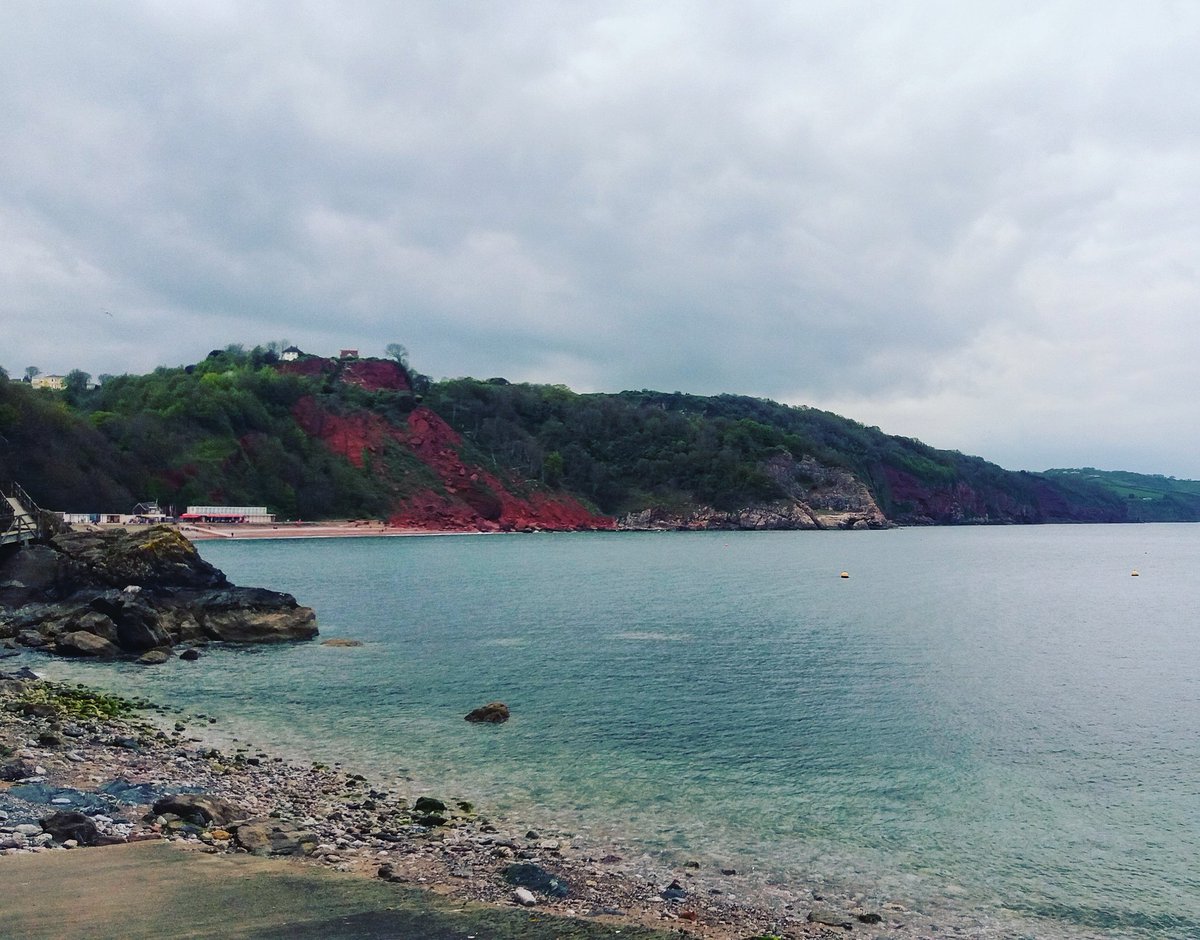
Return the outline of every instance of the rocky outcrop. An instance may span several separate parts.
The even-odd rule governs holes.
[[[464,717],[466,721],[474,723],[504,723],[510,718],[510,709],[502,702],[492,702],[473,710]]]
[[[74,656],[113,656],[169,649],[176,644],[214,641],[249,643],[310,639],[318,634],[314,611],[298,605],[290,594],[231,585],[223,573],[200,557],[192,544],[171,527],[160,526],[139,532],[68,532],[0,557],[0,639],[13,638],[22,645]]]
[[[671,509],[651,507],[624,515],[618,521],[617,529],[651,531],[680,530],[797,530],[889,528],[892,524],[879,508],[867,487],[856,476],[844,469],[822,465],[809,456],[798,461],[789,454],[774,456],[762,466],[763,471],[774,481],[785,498],[733,510],[722,510],[703,505]]]

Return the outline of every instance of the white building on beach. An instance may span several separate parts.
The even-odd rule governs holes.
[[[269,524],[275,522],[275,515],[262,506],[249,507],[245,506],[188,506],[186,512],[180,515],[180,521],[189,522]]]

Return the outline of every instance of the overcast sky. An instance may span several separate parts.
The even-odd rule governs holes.
[[[566,384],[580,391],[635,388],[748,394],[830,409],[886,430],[1024,469],[1087,465],[1200,478],[1200,323],[1200,3],[976,3],[454,2],[5,2],[0,39],[0,363],[10,371],[132,373],[200,360],[212,347],[286,339],[317,354],[355,346],[366,356],[403,342],[420,372]]]

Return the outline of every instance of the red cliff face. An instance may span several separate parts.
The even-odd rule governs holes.
[[[482,468],[466,464],[457,451],[462,439],[446,422],[429,409],[421,407],[410,413],[403,439],[420,460],[436,472],[443,486],[444,493],[427,491],[404,501],[388,520],[393,525],[426,528],[474,529],[484,531],[604,529],[614,528],[613,520],[593,514],[577,501],[566,495],[536,491],[517,496],[498,478]]]
[[[315,399],[305,397],[292,411],[302,429],[360,468],[365,466],[367,455],[381,454],[388,447],[403,447],[434,473],[441,486],[424,488],[399,499],[387,521],[393,526],[440,531],[505,531],[613,529],[613,519],[595,515],[570,496],[538,490],[519,494],[490,472],[464,461],[460,453],[461,437],[433,411],[420,406],[410,413],[404,425],[396,425],[369,411],[337,416],[323,409]],[[385,473],[386,462],[375,463],[378,472]]]
[[[406,373],[398,363],[390,360],[366,359],[345,361],[340,376],[341,381],[371,390],[412,391]]]
[[[293,414],[301,428],[308,434],[321,439],[331,450],[347,459],[357,467],[363,468],[366,454],[377,453],[392,429],[382,417],[364,412],[346,416],[336,415],[322,409],[313,398],[307,397],[300,400],[293,409]]]

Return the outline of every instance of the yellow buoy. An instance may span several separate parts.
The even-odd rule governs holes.
[[[850,574],[846,571],[842,571],[840,575],[840,577],[844,579],[848,579]]]

